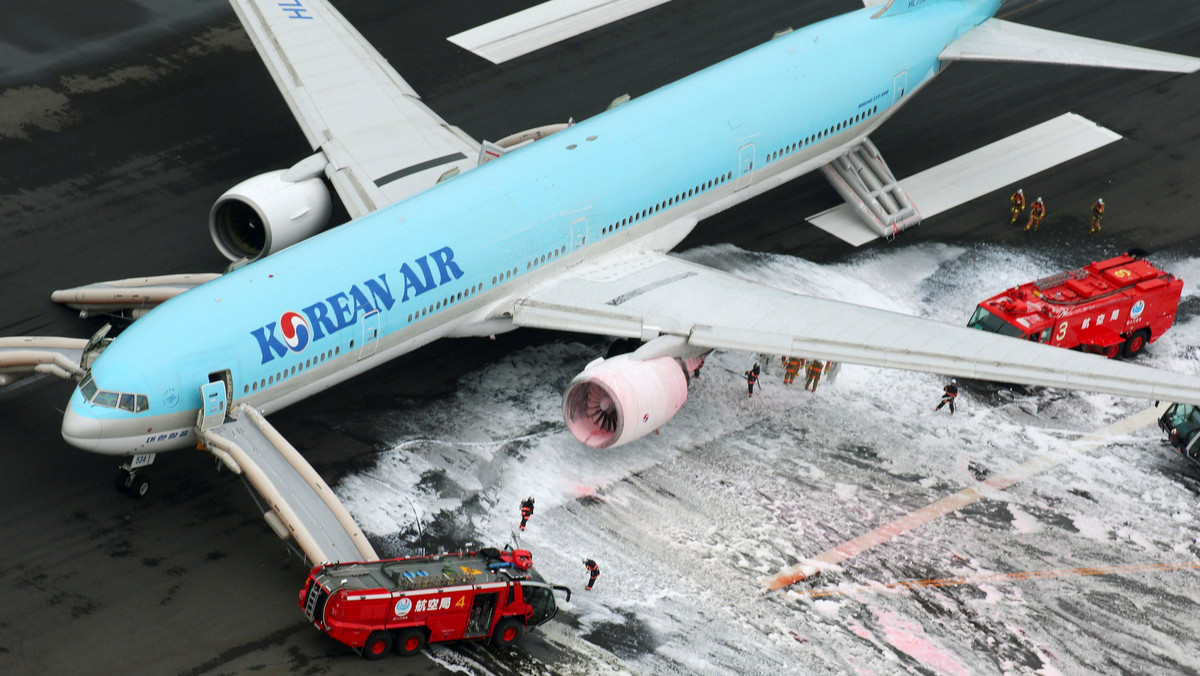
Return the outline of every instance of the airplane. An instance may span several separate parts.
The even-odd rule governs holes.
[[[1025,27],[995,18],[1002,0],[866,0],[861,9],[776,36],[766,43],[588,119],[530,130],[496,143],[478,142],[428,109],[398,73],[325,0],[230,0],[315,153],[295,166],[249,179],[220,197],[210,213],[210,231],[219,249],[235,263],[226,274],[155,280],[158,296],[127,292],[136,279],[55,292],[54,299],[89,312],[130,309],[137,319],[114,339],[99,335],[70,352],[26,349],[22,367],[0,352],[0,384],[35,371],[78,379],[63,417],[62,437],[81,450],[129,458],[117,482],[138,496],[146,493],[145,467],[161,452],[190,448],[241,405],[267,415],[441,338],[495,335],[526,326],[635,340],[637,349],[591,362],[570,384],[562,402],[565,425],[582,443],[601,450],[632,442],[664,425],[686,402],[690,369],[713,349],[800,355],[839,362],[1200,404],[1200,379],[886,311],[770,288],[667,254],[704,219],[863,148],[868,136],[955,60],[1023,61],[1185,72],[1200,70],[1198,59]],[[898,189],[856,209],[879,234],[891,235],[919,221],[919,208]],[[353,220],[325,231],[332,203],[331,184]]]

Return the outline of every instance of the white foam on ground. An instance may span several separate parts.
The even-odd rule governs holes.
[[[1048,390],[999,396],[968,387],[955,416],[933,412],[943,384],[933,375],[850,366],[814,394],[782,385],[782,369],[772,362],[759,394],[747,401],[742,375],[756,356],[725,352],[712,355],[682,410],[660,433],[612,451],[582,448],[561,425],[561,393],[597,350],[566,337],[559,343],[524,349],[461,380],[453,398],[370,418],[367,425],[390,444],[372,468],[341,480],[335,490],[385,556],[415,553],[407,545],[415,532],[435,526],[470,546],[513,542],[520,499],[533,494],[538,507],[519,543],[533,551],[539,574],[576,590],[565,611],[577,625],[577,640],[635,673],[892,673],[900,671],[1054,673],[1194,668],[1200,583],[1193,571],[1053,579],[883,593],[860,591],[826,600],[763,591],[763,575],[779,571],[991,475],[1000,474],[1145,406],[1145,402]],[[1175,561],[1196,554],[1194,520],[1174,516],[1195,506],[1196,470],[1163,449],[1157,430],[1144,430],[1064,463],[989,499],[871,550],[816,578],[815,585],[948,577],[981,571],[1004,572]],[[687,258],[787,289],[964,324],[977,302],[1013,285],[1088,262],[1037,257],[1004,247],[918,246],[877,249],[835,266],[717,246],[687,253]],[[1200,370],[1200,318],[1183,318],[1169,334],[1149,347],[1144,361],[1159,368]],[[584,674],[594,657],[585,651],[548,666],[551,671]],[[603,573],[593,592],[583,592],[585,556],[598,560]],[[1200,272],[1200,259],[1180,257],[1166,268]]]

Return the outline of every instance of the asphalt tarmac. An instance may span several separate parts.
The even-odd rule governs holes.
[[[71,9],[19,3],[0,9],[0,264],[0,334],[86,336],[100,326],[48,301],[52,289],[123,277],[222,269],[224,262],[208,240],[206,216],[216,197],[240,180],[302,160],[310,150],[229,8],[221,1],[158,3],[112,0]],[[0,548],[6,563],[0,576],[0,671],[7,673],[310,673],[443,672],[447,668],[425,658],[366,663],[307,625],[294,601],[307,568],[270,533],[239,480],[217,472],[206,453],[177,453],[152,467],[152,494],[139,502],[113,491],[114,462],[70,448],[59,437],[60,414],[71,386],[45,378],[1,393]],[[956,64],[872,137],[897,175],[905,176],[1071,110],[1123,134],[1124,140],[1022,182],[1028,197],[1044,196],[1049,215],[1032,237],[1007,226],[1007,189],[940,215],[904,236],[905,241],[1025,243],[1032,250],[1078,250],[1081,263],[1135,246],[1149,250],[1197,247],[1200,170],[1200,77],[1026,65]],[[532,126],[594,115],[623,92],[638,95],[757,44],[781,28],[805,25],[853,8],[853,1],[678,1],[496,67],[444,41],[449,35],[536,3],[459,2],[450,13],[441,2],[382,3],[352,0],[336,4],[438,113],[476,137],[494,139]],[[371,407],[395,409],[452,392],[459,376],[527,344],[555,339],[549,334],[523,333],[490,341],[444,341],[271,417],[330,483],[371,455],[381,442],[337,423],[340,416]],[[840,261],[855,250],[803,221],[839,200],[820,175],[811,175],[701,224],[683,247],[722,242],[822,261]],[[1149,3],[1012,2],[1001,13],[1021,23],[1200,56],[1200,6],[1184,0]],[[525,672],[550,649],[533,637],[520,652],[495,655],[471,646],[460,649],[494,673]],[[1108,205],[1103,234],[1087,236],[1088,206],[1101,195]]]

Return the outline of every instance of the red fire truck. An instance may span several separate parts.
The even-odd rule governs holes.
[[[532,555],[526,550],[501,550],[489,548],[474,552],[351,563],[326,564],[313,568],[298,598],[307,618],[318,628],[371,660],[381,658],[393,649],[400,655],[414,655],[429,643],[465,639],[491,639],[496,646],[509,646],[528,631],[552,618],[557,612],[554,590],[564,591],[570,600],[569,588],[531,580]]]
[[[969,327],[1063,347],[1104,354],[1110,358],[1118,356],[1134,357],[1150,342],[1157,340],[1173,324],[1183,285],[1182,280],[1160,270],[1135,252],[1011,288],[979,304],[969,323]]]

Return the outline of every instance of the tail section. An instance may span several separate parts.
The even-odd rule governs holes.
[[[1087,38],[1017,24],[991,17],[953,42],[938,56],[941,61],[965,60],[1044,63],[1186,73],[1200,71],[1200,58],[1147,49]],[[919,0],[906,0],[909,6]]]

